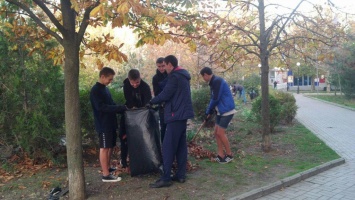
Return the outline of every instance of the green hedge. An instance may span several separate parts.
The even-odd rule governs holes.
[[[297,111],[298,108],[296,104],[296,100],[292,94],[280,91],[279,92],[275,92],[275,96],[279,101],[281,106],[281,110],[280,114],[281,120],[284,124],[289,124],[292,122],[296,115]]]
[[[269,95],[269,99],[270,117],[270,131],[271,133],[274,132],[274,128],[279,124],[279,121],[281,117],[281,108],[280,101],[272,95]],[[262,121],[261,108],[261,103],[262,99],[261,96],[258,96],[252,104],[252,113],[253,113],[256,120],[260,125]]]

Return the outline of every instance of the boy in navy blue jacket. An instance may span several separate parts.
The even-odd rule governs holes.
[[[104,67],[99,74],[99,80],[92,88],[90,94],[90,99],[92,106],[94,116],[95,124],[95,128],[99,136],[100,150],[99,155],[100,163],[102,170],[103,175],[102,178],[102,182],[116,182],[121,180],[121,177],[116,177],[111,174],[109,174],[115,170],[115,168],[110,168],[110,161],[112,153],[113,147],[116,145],[117,135],[116,131],[118,127],[117,122],[116,113],[122,113],[126,110],[125,106],[115,104],[109,91],[107,87],[112,81],[115,74],[114,70],[108,67]]]
[[[164,119],[167,126],[165,136],[163,142],[163,170],[164,172],[160,179],[150,185],[150,187],[155,188],[167,187],[171,185],[173,181],[184,183],[186,176],[187,152],[186,132],[187,126],[187,120],[194,117],[190,87],[190,75],[188,71],[178,66],[178,61],[176,57],[172,55],[170,55],[164,58],[164,62],[166,71],[168,73],[167,82],[162,92],[151,100],[151,104],[157,104],[165,102]],[[171,170],[175,157],[178,165],[178,169],[175,175],[171,178]]]

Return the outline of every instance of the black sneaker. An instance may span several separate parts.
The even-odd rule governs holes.
[[[218,155],[215,159],[215,161],[216,161],[221,164],[225,164],[228,162],[224,159],[226,158],[223,158]]]
[[[233,160],[233,156],[229,155],[225,155],[224,160],[228,163],[232,161]]]
[[[107,176],[102,176],[102,181],[105,182],[116,182],[121,181],[121,177],[117,177],[111,174]]]
[[[115,167],[110,167],[109,170],[110,174],[111,173],[117,170],[117,168]]]

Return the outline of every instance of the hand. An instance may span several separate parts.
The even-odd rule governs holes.
[[[204,121],[208,121],[210,119],[211,115],[210,114],[206,114],[204,120]]]
[[[118,106],[117,111],[118,113],[122,113],[126,111],[127,109],[128,108],[124,105],[120,105],[122,106]]]
[[[152,103],[150,102],[148,103],[144,106],[148,109],[152,109]]]

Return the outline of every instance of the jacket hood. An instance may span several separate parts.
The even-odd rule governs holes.
[[[174,74],[178,74],[184,77],[188,80],[191,80],[191,77],[188,71],[184,69],[179,66],[177,67],[172,71],[172,75]]]

